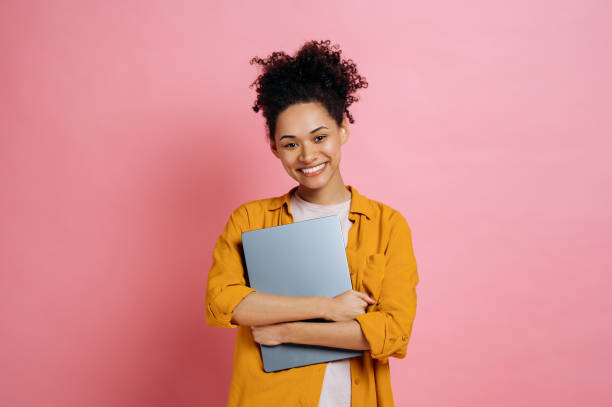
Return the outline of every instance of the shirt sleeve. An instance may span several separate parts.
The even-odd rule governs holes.
[[[370,311],[356,317],[364,335],[370,346],[370,352],[373,359],[386,360],[390,356],[401,358],[405,357],[416,311],[417,298],[416,293],[416,286],[419,280],[417,272],[416,262],[413,252],[410,228],[403,216],[397,210],[389,217],[392,224],[389,243],[385,251],[384,277],[378,302]]]
[[[231,322],[234,309],[245,297],[256,290],[246,285],[245,272],[242,260],[242,232],[248,225],[248,217],[245,206],[240,205],[230,216],[221,234],[218,238],[214,247],[212,256],[213,260],[208,276],[206,292],[206,323],[212,326],[232,328],[239,326]]]

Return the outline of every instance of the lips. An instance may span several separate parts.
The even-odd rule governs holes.
[[[299,169],[297,170],[305,174],[310,174],[318,172],[325,168],[325,166],[329,163],[327,162],[323,162],[323,163],[309,167]],[[308,171],[303,171],[305,170],[310,170]]]
[[[326,162],[306,168],[301,168],[297,170],[308,177],[309,176],[317,175],[324,171],[329,163],[327,160]],[[311,170],[309,171],[303,171],[305,170]]]

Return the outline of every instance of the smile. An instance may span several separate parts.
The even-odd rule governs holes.
[[[301,169],[297,170],[307,175],[311,175],[309,176],[316,175],[322,171],[327,164],[327,162],[326,162],[317,166],[305,169]]]

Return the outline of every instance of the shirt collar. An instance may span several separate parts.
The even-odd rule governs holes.
[[[351,201],[349,213],[357,213],[365,215],[369,219],[371,219],[372,215],[370,203],[366,197],[362,195],[351,185],[346,185],[347,189],[349,189],[351,193]],[[299,187],[295,186],[284,194],[280,196],[273,198],[267,210],[276,210],[280,208],[284,205],[288,208],[291,194]]]

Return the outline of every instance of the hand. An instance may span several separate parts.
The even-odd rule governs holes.
[[[262,345],[266,345],[273,346],[278,345],[284,343],[284,334],[287,323],[278,323],[276,324],[265,325],[257,326],[251,326],[252,333],[254,341]]]
[[[325,319],[337,322],[353,320],[358,315],[364,314],[368,304],[374,304],[376,301],[364,293],[354,290],[349,290],[332,298],[326,313]]]

